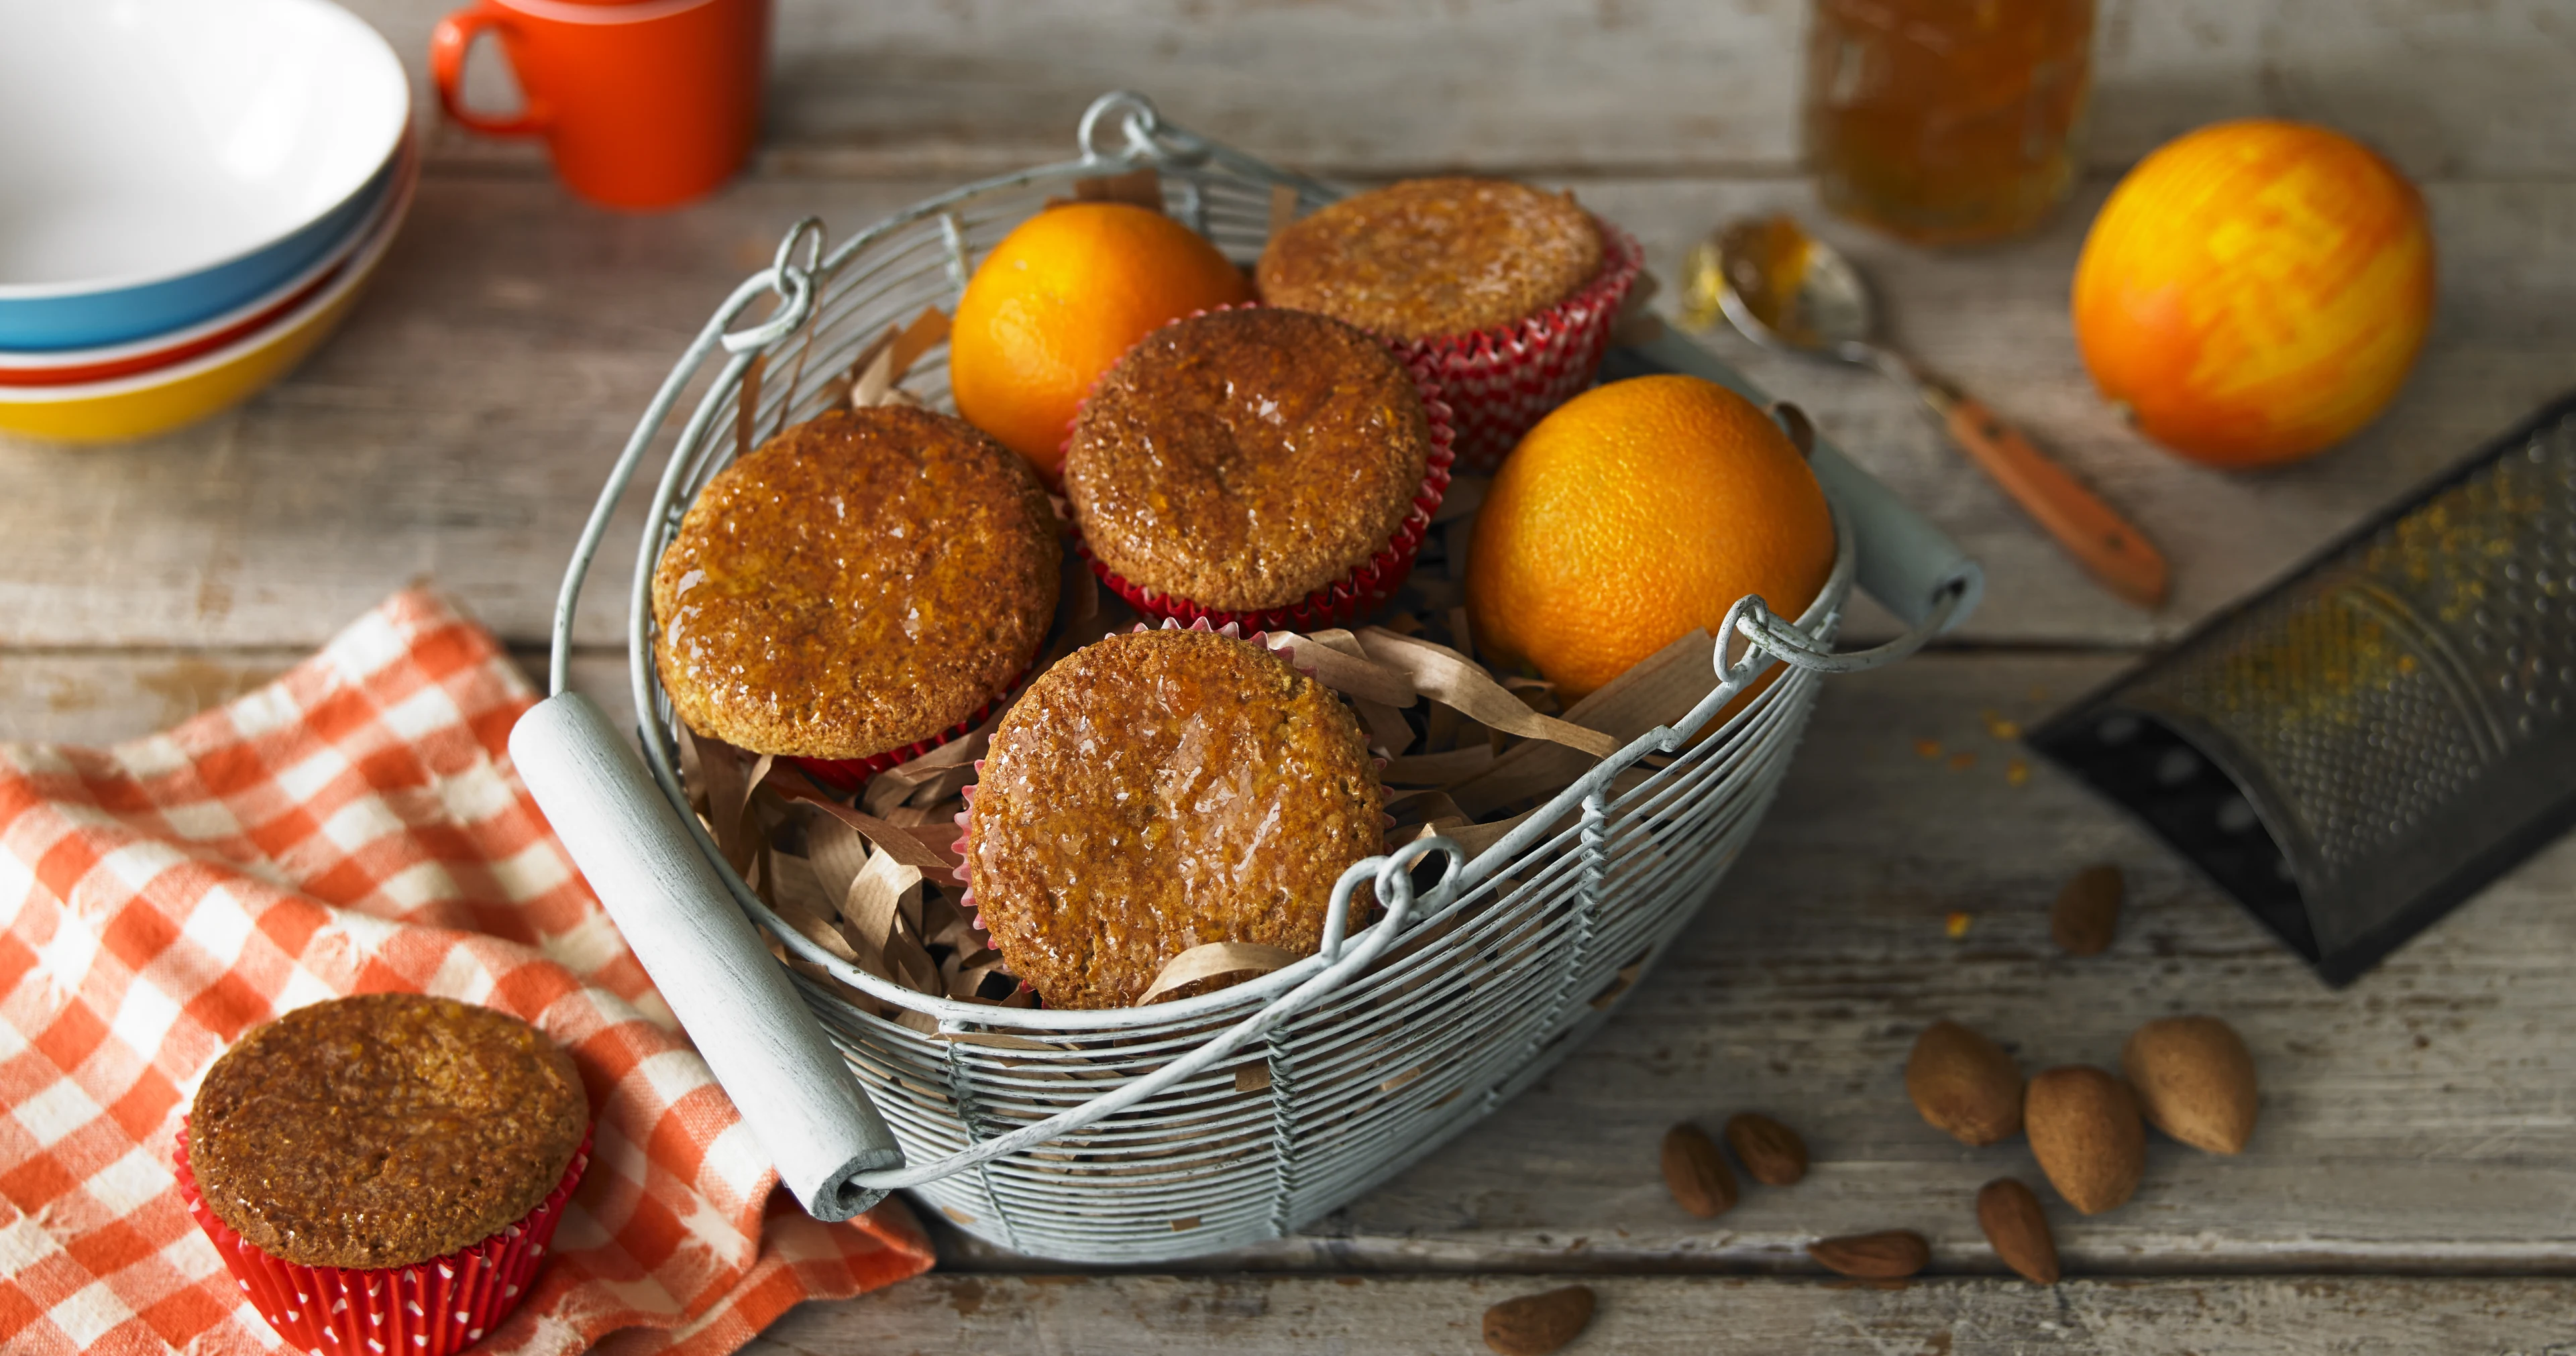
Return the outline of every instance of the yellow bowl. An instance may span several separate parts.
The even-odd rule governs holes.
[[[290,371],[324,339],[348,313],[383,258],[410,205],[418,176],[417,155],[407,155],[388,207],[372,225],[369,236],[330,285],[271,324],[223,348],[168,368],[97,383],[43,387],[0,387],[0,430],[53,441],[87,443],[134,439],[159,434],[202,419],[248,399]]]

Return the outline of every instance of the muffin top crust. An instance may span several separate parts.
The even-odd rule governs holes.
[[[1169,959],[1203,942],[1252,942],[1307,955],[1319,946],[1332,888],[1344,868],[1381,849],[1383,792],[1357,720],[1339,697],[1264,648],[1211,631],[1165,629],[1107,637],[1053,665],[1000,721],[971,802],[967,871],[976,906],[1008,968],[1054,1007],[1095,1009],[1133,1005]]]
[[[1312,313],[1262,307],[1214,312],[1174,323],[1146,337],[1101,379],[1078,415],[1065,466],[1067,492],[1085,544],[1101,561],[1134,583],[1214,609],[1241,612],[1289,606],[1353,573],[1389,545],[1423,487],[1432,447],[1430,426],[1415,378],[1381,341],[1346,324]]]
[[[1266,304],[1324,313],[1366,329],[1410,342],[1508,326],[1571,297],[1600,272],[1605,252],[1598,224],[1568,195],[1553,194],[1507,181],[1462,176],[1407,181],[1338,201],[1274,234],[1257,265],[1257,284]]]
[[[307,1005],[254,1030],[215,1061],[195,1096],[188,1130],[190,1164],[206,1206],[243,1238],[273,1256],[301,1265],[369,1269],[410,1265],[472,1246],[532,1212],[561,1181],[588,1127],[587,1097],[569,1056],[535,1028],[508,1014],[461,1002],[412,994],[374,994]]]
[[[781,432],[710,480],[689,510],[654,574],[655,655],[663,683],[689,728],[752,751],[826,759],[858,758],[934,737],[1008,689],[1035,658],[1052,620],[1061,580],[1060,533],[1044,493],[1022,460],[964,421],[915,407],[883,406],[829,413]]]

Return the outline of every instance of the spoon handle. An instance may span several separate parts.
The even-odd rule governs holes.
[[[2160,607],[2167,597],[2170,570],[2163,556],[2137,529],[1981,402],[1927,381],[1925,398],[1942,414],[1952,438],[2094,578],[2123,600],[2148,611]]]

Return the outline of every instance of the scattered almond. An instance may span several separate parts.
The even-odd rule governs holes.
[[[1747,1172],[1755,1181],[1771,1186],[1789,1186],[1801,1181],[1808,1167],[1808,1153],[1802,1139],[1785,1124],[1760,1113],[1745,1112],[1729,1118],[1722,1132]]]
[[[1986,1037],[1946,1018],[1927,1027],[1916,1040],[1905,1070],[1907,1092],[1926,1121],[1970,1146],[1996,1143],[2023,1128],[2023,1081],[2011,1057]]]
[[[1715,1143],[1696,1126],[1684,1122],[1671,1128],[1662,1141],[1661,1166],[1669,1188],[1677,1202],[1692,1215],[1705,1219],[1720,1215],[1737,1204],[1740,1188]]]
[[[2055,1285],[2061,1273],[2053,1235],[2035,1192],[2015,1178],[1998,1178],[1980,1189],[1975,1207],[1980,1227],[1999,1258],[2023,1277],[2038,1285]]]
[[[1892,1230],[1824,1239],[1809,1245],[1808,1252],[1818,1263],[1841,1274],[1859,1279],[1890,1280],[1913,1276],[1929,1263],[1928,1242],[1912,1231]]]
[[[2074,1065],[2048,1069],[2030,1079],[2026,1097],[2026,1127],[2034,1156],[2059,1195],[2087,1216],[2112,1209],[2128,1200],[2138,1184],[2144,1165],[2144,1130],[2135,1096],[2124,1080],[2092,1066]]]
[[[1486,1345],[1501,1356],[1546,1356],[1568,1345],[1586,1327],[1597,1305],[1593,1290],[1577,1285],[1498,1302],[1484,1313],[1482,1333]]]
[[[2139,1028],[2125,1043],[2121,1062],[2148,1121],[2173,1139],[2211,1153],[2236,1154],[2245,1147],[2256,1121],[2258,1098],[2254,1067],[2247,1047],[2227,1023],[2212,1016],[2187,1016],[2150,1021]]]
[[[2060,891],[2050,914],[2051,935],[2057,946],[2072,956],[2086,957],[2099,955],[2114,941],[2125,892],[2124,878],[2117,867],[2105,864],[2088,867],[2074,876]]]

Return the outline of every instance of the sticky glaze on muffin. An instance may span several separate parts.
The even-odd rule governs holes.
[[[1061,660],[1036,681],[998,725],[971,804],[969,882],[983,922],[1011,972],[1033,986],[1051,1007],[1103,1008],[1133,1005],[1170,958],[1208,941],[1252,942],[1307,955],[1319,946],[1333,885],[1345,867],[1380,850],[1383,792],[1355,717],[1336,695],[1259,646],[1210,631],[1167,629],[1108,637]]]
[[[1256,268],[1259,291],[1269,305],[1316,311],[1400,340],[1420,340],[1511,325],[1573,296],[1601,270],[1604,249],[1598,225],[1572,198],[1501,180],[1451,177],[1407,181],[1342,200],[1291,224],[1272,237]]]
[[[1385,550],[1422,490],[1432,446],[1431,428],[1413,375],[1376,338],[1322,315],[1264,307],[1215,312],[1174,323],[1141,340],[1096,386],[1077,418],[1065,466],[1067,492],[1086,547],[1131,582],[1220,611],[1247,612],[1289,606],[1348,576]]]
[[[195,1096],[189,1124],[189,1160],[204,1202],[226,1225],[271,1256],[300,1265],[368,1269],[409,1265],[470,1247],[531,1213],[560,1182],[589,1124],[584,1090],[569,1056],[529,1024],[505,1013],[452,1000],[405,994],[377,994],[308,1005],[254,1030],[216,1061]]]
[[[1060,585],[1061,541],[1043,491],[1020,458],[962,420],[915,408],[888,406],[835,412],[787,429],[713,478],[690,509],[653,577],[656,664],[678,712],[692,729],[752,751],[822,759],[859,758],[938,736],[1005,691],[1031,664],[1050,624]]]

